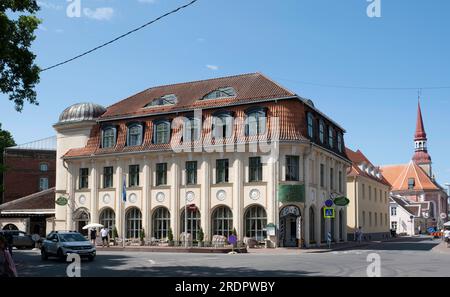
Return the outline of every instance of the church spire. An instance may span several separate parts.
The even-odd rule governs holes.
[[[419,92],[418,107],[416,125],[416,129],[414,137],[415,151],[412,160],[424,169],[431,178],[431,169],[431,165],[432,161],[427,149],[427,135],[425,131],[422,114],[420,102],[420,90]]]

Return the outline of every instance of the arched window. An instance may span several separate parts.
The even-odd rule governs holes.
[[[233,117],[229,114],[225,114],[221,114],[215,115],[213,119],[213,135],[215,139],[219,139],[228,138],[232,136],[233,128]]]
[[[104,225],[103,226],[109,230],[109,236],[112,237],[112,233],[115,226],[115,214],[114,210],[110,208],[106,208],[100,213],[99,220],[100,224]]]
[[[334,133],[335,133],[333,128],[330,126],[329,125],[328,132],[328,143],[331,149],[332,148],[334,147]]]
[[[79,209],[78,211],[77,209],[75,216],[76,230],[77,231],[82,234],[86,236],[88,235],[88,230],[82,228],[85,226],[88,224],[89,224],[90,219],[89,217],[89,213],[84,209]]]
[[[139,234],[142,229],[142,216],[141,211],[137,208],[133,208],[129,209],[126,213],[126,238],[139,238]]]
[[[185,120],[183,132],[183,140],[188,142],[191,141],[196,141],[199,139],[201,130],[201,120],[197,118],[189,118]]]
[[[266,110],[262,108],[253,108],[255,109],[251,109],[246,112],[247,117],[246,120],[246,135],[249,136],[263,135],[266,131],[266,121],[267,119],[266,114]]]
[[[319,139],[322,144],[323,144],[325,140],[325,135],[324,137],[325,131],[325,126],[323,121],[322,118],[319,122]]]
[[[170,228],[170,213],[168,209],[164,207],[159,207],[154,211],[153,216],[152,222],[153,228],[153,237],[157,239],[165,239],[168,237],[168,233]]]
[[[156,144],[165,144],[169,143],[170,139],[170,122],[168,121],[158,121],[154,123],[153,143]]]
[[[127,143],[128,146],[138,146],[142,144],[143,136],[143,128],[142,124],[132,124],[128,126]]]
[[[266,233],[267,217],[265,209],[261,206],[252,206],[247,209],[245,216],[245,236],[248,237],[254,238],[258,241],[263,241],[266,237]]]
[[[220,88],[210,93],[203,97],[204,100],[214,99],[225,98],[235,97],[236,95],[236,91],[231,87],[223,87],[225,88]]]
[[[102,130],[102,148],[111,148],[115,146],[116,142],[116,128],[114,127],[107,127]]]
[[[13,224],[8,224],[4,226],[3,229],[3,230],[7,231],[5,230],[17,231],[19,230],[17,226]]]
[[[200,223],[201,223],[200,217],[201,219],[200,213],[198,209],[192,210],[194,209],[188,209],[187,222],[188,226],[187,231],[188,234],[191,234],[193,240],[197,240],[197,234],[201,227]],[[186,232],[185,219],[185,212],[183,208],[181,215],[181,218],[182,232]]]
[[[307,127],[308,137],[313,138],[314,136],[314,118],[312,114],[313,113],[308,113],[307,116]]]
[[[212,216],[212,236],[216,235],[220,235],[224,236],[228,238],[229,235],[231,235],[233,228],[233,219],[232,212],[230,208],[225,206],[221,206],[217,208],[216,208]]]
[[[309,236],[310,244],[315,243],[315,214],[313,206],[311,206],[309,210]]]

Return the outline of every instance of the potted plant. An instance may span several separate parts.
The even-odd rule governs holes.
[[[139,233],[141,247],[142,246],[146,245],[145,244],[145,230],[143,229],[141,229]]]
[[[201,227],[197,233],[198,247],[203,247],[204,243],[203,244],[204,237],[204,233],[202,229]]]
[[[169,228],[168,233],[168,245],[170,246],[174,246],[173,236],[173,232],[171,228]]]

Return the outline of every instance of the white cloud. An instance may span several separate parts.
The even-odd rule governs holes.
[[[153,4],[156,3],[156,0],[138,0],[138,2],[143,3]]]
[[[105,20],[109,20],[113,17],[114,13],[114,9],[110,7],[99,7],[101,8],[96,8],[95,10],[88,8],[84,8],[83,12],[86,17],[93,19],[102,21]]]
[[[206,69],[207,68],[211,70],[216,71],[219,69],[219,66],[215,65],[206,65]]]
[[[53,3],[49,2],[41,1],[37,1],[38,6],[42,8],[52,9],[56,10],[60,10],[64,8],[63,7],[62,5],[57,5]]]

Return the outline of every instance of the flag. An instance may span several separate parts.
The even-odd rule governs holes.
[[[124,177],[123,182],[122,197],[123,202],[125,203],[127,199],[126,186],[126,181]]]

